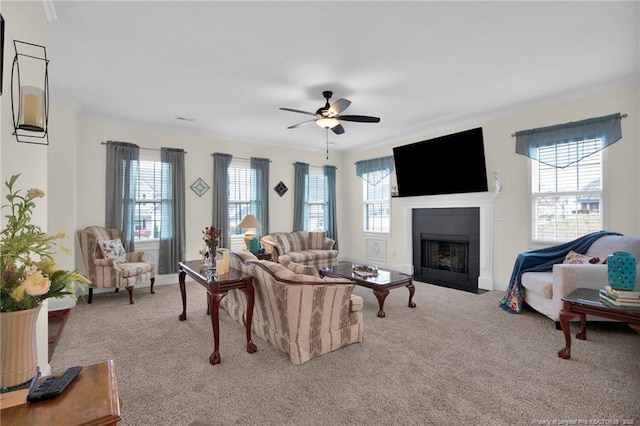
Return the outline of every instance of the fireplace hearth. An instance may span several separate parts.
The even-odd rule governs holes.
[[[414,221],[420,220],[420,214],[416,215],[415,210],[427,210],[442,211],[459,208],[474,208],[479,209],[479,217],[473,220],[477,224],[479,219],[479,247],[474,249],[470,241],[469,254],[469,276],[477,276],[477,293],[486,290],[494,290],[493,273],[493,236],[494,204],[497,194],[496,192],[480,192],[478,193],[452,194],[398,198],[405,224],[401,272],[414,276],[417,281],[430,282],[426,279],[418,279],[422,272],[417,270],[419,264],[414,255],[421,244],[420,234],[435,234],[456,235],[465,234],[440,227],[433,232],[428,230],[414,231]],[[479,272],[472,269],[477,261],[473,256],[479,256]],[[472,239],[478,238],[475,232],[467,235]],[[437,228],[438,218],[434,219],[432,225]]]
[[[414,279],[420,281],[474,293],[478,293],[478,279],[480,271],[480,212],[478,207],[468,208],[435,208],[413,209],[412,224]]]

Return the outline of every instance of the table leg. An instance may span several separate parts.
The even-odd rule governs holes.
[[[580,331],[576,334],[576,338],[582,340],[586,340],[586,314],[580,314]]]
[[[570,359],[571,347],[570,320],[571,319],[576,317],[580,314],[576,314],[570,311],[570,307],[565,306],[560,312],[559,317],[565,340],[565,347],[558,352],[558,356],[564,359]]]
[[[416,306],[416,305],[412,300],[413,297],[415,292],[415,287],[413,283],[411,281],[406,287],[408,288],[409,292],[409,298],[408,307],[413,308],[417,307]]]
[[[252,322],[252,318],[254,307],[255,297],[255,293],[254,289],[252,285],[252,278],[247,279],[247,287],[241,290],[247,294],[248,299],[247,316],[246,320],[247,322],[246,327],[247,349],[247,353],[256,353],[257,349],[256,345],[252,342],[251,335]]]
[[[373,290],[374,293],[378,301],[379,305],[379,312],[377,313],[377,317],[384,318],[386,315],[383,309],[385,299],[390,292],[389,290]]]
[[[183,312],[179,315],[179,320],[182,321],[186,320],[186,296],[185,281],[185,277],[186,273],[184,271],[180,271],[179,276],[179,285],[182,301]]]
[[[209,293],[209,301],[211,308],[211,322],[213,331],[214,339],[214,351],[211,355],[209,359],[210,364],[214,365],[221,363],[221,357],[219,351],[219,308],[220,300],[224,297],[226,293],[222,294],[217,294]]]

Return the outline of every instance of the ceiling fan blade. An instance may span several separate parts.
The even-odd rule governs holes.
[[[331,129],[334,133],[340,135],[338,134],[343,134],[345,131],[344,127],[340,124],[339,124]]]
[[[309,120],[292,125],[286,128],[290,129],[293,129],[307,124],[317,121],[314,119],[310,120]]]
[[[280,110],[286,111],[299,113],[316,116],[316,114],[312,112],[305,111],[294,109],[281,107]]]
[[[348,100],[343,98],[340,98],[332,104],[329,108],[327,112],[329,117],[331,117],[335,116],[339,114],[350,106],[351,102],[351,101]]]
[[[369,116],[357,115],[343,115],[341,116],[333,117],[339,120],[357,122],[372,123],[376,123],[380,122],[380,118],[378,117]]]

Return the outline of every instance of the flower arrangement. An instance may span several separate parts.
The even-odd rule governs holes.
[[[43,232],[40,227],[31,223],[32,211],[35,206],[35,199],[44,197],[44,191],[34,188],[30,189],[23,195],[20,190],[14,190],[14,186],[20,174],[12,176],[5,184],[8,189],[7,199],[10,204],[2,205],[2,209],[8,208],[10,213],[5,215],[8,224],[0,233],[0,312],[11,312],[37,308],[46,298],[69,296],[76,300],[76,289],[84,290],[89,281],[86,277],[78,272],[58,269],[52,255],[53,246],[58,245],[56,241],[67,238],[65,233],[49,235]],[[69,251],[60,245],[61,251]]]
[[[210,252],[211,251],[215,251],[219,244],[221,236],[221,230],[213,226],[205,228],[203,232],[203,239]]]

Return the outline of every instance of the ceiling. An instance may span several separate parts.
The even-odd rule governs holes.
[[[329,134],[330,150],[346,151],[390,143],[408,143],[437,135],[439,131],[461,131],[476,120],[583,94],[622,82],[639,81],[639,2],[444,2],[422,1],[405,2],[217,1],[53,1],[57,18],[48,24],[49,79],[51,98],[75,104],[81,117],[205,135],[212,138],[325,150],[325,130],[313,124],[290,130],[286,127],[313,117],[279,110],[279,106],[313,112],[324,104],[323,90],[333,90],[333,101],[343,97],[353,102],[345,114],[380,116],[380,124],[343,122],[344,135]]]

